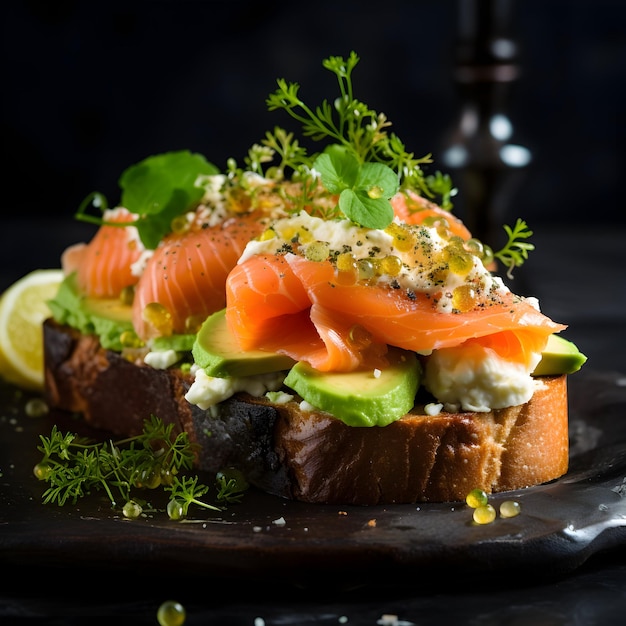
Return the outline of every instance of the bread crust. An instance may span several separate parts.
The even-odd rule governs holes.
[[[193,379],[176,369],[157,370],[143,364],[131,363],[114,352],[102,349],[96,338],[49,320],[44,323],[45,398],[53,408],[81,413],[89,425],[124,437],[142,432],[144,420],[154,415],[174,425],[174,432],[186,431],[199,448],[197,468],[215,473],[228,465],[241,468],[252,484],[274,495],[314,503],[367,505],[401,503],[462,501],[474,487],[490,493],[521,489],[553,480],[565,474],[568,468],[568,414],[566,376],[540,377],[531,401],[523,405],[481,413],[443,413],[433,416],[424,415],[423,406],[385,427],[352,427],[326,413],[302,410],[297,400],[275,405],[265,399],[239,394],[207,412],[191,405],[183,398]]]

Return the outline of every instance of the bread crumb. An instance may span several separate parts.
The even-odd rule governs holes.
[[[340,515],[347,516],[347,512],[345,511],[339,511],[338,514]]]
[[[367,522],[367,526],[370,527],[376,527],[376,519],[371,519]]]

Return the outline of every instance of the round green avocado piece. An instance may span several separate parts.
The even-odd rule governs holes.
[[[289,372],[284,382],[286,386],[294,390],[309,404],[336,417],[350,426],[362,427],[385,426],[403,416],[413,408],[421,377],[421,367],[414,352],[391,348],[388,353],[389,365],[381,370],[370,369],[351,372],[320,372],[305,362],[298,362]]]

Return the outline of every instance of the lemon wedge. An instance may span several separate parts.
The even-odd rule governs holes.
[[[43,335],[42,324],[51,314],[47,301],[55,296],[64,277],[62,269],[37,269],[27,274],[8,287],[0,297],[0,375],[8,381],[20,387],[37,391],[43,389],[44,379]]]

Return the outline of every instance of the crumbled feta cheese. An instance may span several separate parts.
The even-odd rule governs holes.
[[[166,369],[181,359],[181,355],[174,350],[168,349],[170,350],[155,351],[151,351],[146,354],[143,361],[155,369]]]
[[[227,399],[239,391],[245,391],[254,396],[260,397],[268,391],[279,391],[284,379],[284,373],[276,372],[255,376],[236,378],[220,378],[208,376],[203,369],[197,369],[195,378],[185,397],[187,401],[205,410]]]
[[[290,394],[283,391],[268,391],[265,395],[271,403],[278,404],[285,404],[293,400],[294,396]]]
[[[426,415],[433,416],[440,414],[443,408],[443,404],[439,403],[429,403],[424,406],[424,411]]]

